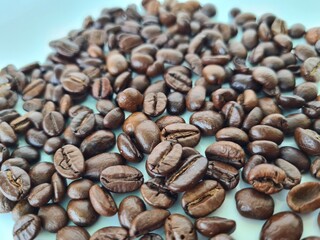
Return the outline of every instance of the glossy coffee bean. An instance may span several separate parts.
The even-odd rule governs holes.
[[[166,239],[177,239],[175,238],[184,239],[192,239],[196,240],[197,238],[197,234],[192,222],[185,216],[180,214],[171,214],[166,220],[164,225],[166,237]]]
[[[191,89],[188,93],[186,97],[186,106],[189,112],[190,111],[196,111],[200,109],[203,105],[205,101],[206,93],[206,89],[202,86],[195,86],[195,87]]]
[[[112,97],[113,91],[111,84],[109,79],[105,77],[101,77],[103,78],[98,78],[94,80],[92,86],[91,90],[92,92],[92,96],[97,99],[103,99]]]
[[[264,193],[258,191],[252,188],[246,188],[238,191],[235,196],[235,199],[238,212],[243,216],[247,218],[258,219],[266,219],[270,218],[273,214],[274,210],[274,202],[272,197],[271,196]]]
[[[89,197],[89,192],[90,188],[95,184],[90,180],[86,179],[79,179],[72,182],[68,185],[67,192],[68,197],[72,199],[88,199]]]
[[[42,148],[47,140],[48,140],[48,138],[44,131],[40,130],[37,130],[33,128],[32,128],[28,130],[25,136],[25,139],[27,143],[34,147],[38,148]]]
[[[193,188],[188,190],[183,194],[182,199],[182,206],[185,212],[189,215],[195,218],[203,217],[209,214],[217,209],[221,206],[224,201],[225,197],[225,191],[221,185],[217,181],[211,180],[204,180],[197,185]]]
[[[52,175],[51,180],[51,184],[53,188],[53,193],[52,200],[54,203],[58,203],[62,201],[65,196],[67,187],[66,179],[65,179],[62,177],[56,172]]]
[[[142,161],[143,157],[143,155],[140,151],[136,146],[136,145],[133,141],[127,134],[123,133],[122,133],[118,136],[117,141],[117,146],[121,155],[128,161],[131,162],[138,162]]]
[[[60,205],[54,204],[50,204],[40,208],[38,214],[41,220],[42,226],[46,231],[52,232],[56,232],[67,225],[68,221],[68,217],[66,212],[64,208],[63,209]]]
[[[39,160],[40,155],[37,149],[34,148],[30,146],[23,146],[16,148],[11,154],[12,157],[16,157],[25,159],[26,160],[30,163],[34,163]],[[2,152],[2,158],[5,158],[8,151],[8,149],[6,148],[2,148],[1,154]],[[0,162],[2,162],[1,160]]]
[[[15,206],[11,206],[10,212],[11,210],[13,220],[16,222],[21,217],[28,214],[37,214],[38,210],[37,208],[32,207],[29,203],[27,199],[23,199],[16,203],[15,202]],[[0,195],[2,195],[1,192]]]
[[[160,131],[158,127],[154,122],[150,120],[147,120],[142,122],[138,125],[137,126],[134,131],[134,135],[137,142],[138,147],[145,153],[149,154],[160,141]]]
[[[49,183],[51,180],[52,175],[56,172],[55,168],[53,163],[47,162],[39,162],[31,167],[29,174],[31,181],[32,185],[35,186],[44,183]]]
[[[42,124],[43,128],[43,129],[47,135],[52,136],[57,136],[61,134],[63,132],[64,128],[64,120],[63,116],[60,112],[54,111],[53,111],[44,116]]]
[[[249,142],[249,138],[247,134],[242,130],[238,128],[232,127],[226,127],[228,128],[223,128],[218,131],[215,136],[217,141],[230,141],[236,143],[240,145],[245,145]]]
[[[300,171],[292,164],[287,161],[280,158],[279,158],[274,161],[275,165],[282,169],[283,169],[286,174],[286,177],[283,184],[285,189],[290,189],[295,186],[298,185],[301,181],[302,176],[301,175]]]
[[[178,92],[185,93],[187,93],[191,88],[192,84],[192,80],[186,75],[178,71],[170,70],[164,75],[164,79],[168,87]]]
[[[167,98],[165,94],[161,92],[157,92],[159,93],[150,93],[146,95],[145,95],[143,103],[143,112],[147,115],[152,117],[156,117],[162,114],[166,108],[167,102]]]
[[[107,168],[102,171],[100,176],[100,180],[103,186],[107,189],[112,192],[121,193],[131,192],[137,190],[143,183],[144,179],[142,173],[137,169],[133,167],[121,165],[117,165],[115,166],[111,166]]]
[[[11,212],[14,208],[16,203],[10,200],[3,195],[1,191],[0,192],[0,213],[7,213]]]
[[[274,215],[265,222],[261,230],[260,235],[260,240],[273,239],[286,239],[299,240],[302,234],[303,230],[303,225],[301,217],[294,213],[290,212],[280,212]]]
[[[301,173],[308,171],[310,167],[310,160],[308,156],[298,149],[290,146],[280,147],[280,158],[281,158],[289,162],[298,168]]]
[[[120,108],[126,111],[132,112],[136,112],[137,111],[142,107],[143,101],[143,97],[141,93],[137,90],[133,88],[128,88],[118,94],[116,100]]]
[[[318,133],[309,129],[306,129],[298,128],[295,130],[294,137],[296,142],[300,149],[304,152],[311,156],[318,155],[320,154],[320,139]]]
[[[264,156],[266,159],[271,160],[276,159],[279,155],[279,148],[277,144],[271,141],[265,140],[255,140],[257,141],[250,142],[247,146],[247,148],[250,154],[252,155],[256,154]]]
[[[244,119],[243,123],[242,124],[242,129],[247,132],[248,131],[254,126],[259,124],[262,120],[264,116],[264,113],[263,113],[261,108],[259,107],[254,107],[256,108],[252,109]]]
[[[133,136],[135,128],[142,122],[146,120],[148,120],[148,118],[144,113],[140,112],[137,112],[133,113],[127,117],[122,126],[123,131],[130,136]]]
[[[128,232],[125,228],[119,227],[115,227],[109,226],[111,227],[105,227],[100,229],[93,233],[93,234],[90,238],[90,240],[97,240],[110,239],[114,238],[115,239],[124,240],[128,238]]]
[[[16,144],[17,138],[17,137],[12,127],[6,122],[1,122],[0,125],[0,139],[1,143],[7,146],[11,146]]]
[[[13,228],[13,236],[14,240],[31,239],[33,239],[38,235],[41,230],[41,219],[37,216],[33,214],[26,214],[17,220]]]
[[[90,234],[83,228],[76,226],[66,226],[58,231],[56,237],[57,240],[89,240],[90,236]]]
[[[92,225],[97,221],[99,217],[98,213],[96,213],[92,205],[88,199],[85,199],[81,200],[71,200],[68,204],[67,209],[67,213],[70,220],[78,226],[83,227],[91,226]]]
[[[28,196],[28,200],[30,205],[34,207],[41,207],[48,203],[51,198],[52,198],[53,192],[53,188],[51,184],[47,183],[43,183],[43,184],[38,185],[31,190]]]
[[[200,129],[201,134],[205,136],[210,136],[214,135],[217,131],[221,129],[223,126],[224,119],[222,115],[216,112],[212,111],[199,111],[192,114],[189,121],[190,123]]]
[[[255,68],[252,73],[253,79],[260,84],[266,89],[273,89],[277,86],[278,82],[278,79],[276,73],[271,69],[267,67],[261,66],[256,68]]]
[[[94,185],[90,188],[89,193],[89,197],[92,205],[95,210],[99,215],[104,216],[113,216],[117,211],[117,207],[115,202],[111,194],[109,194],[106,190],[102,189],[99,185]]]
[[[309,82],[304,82],[295,87],[293,94],[294,92],[294,94],[303,98],[307,101],[305,102],[313,101],[317,96],[317,87],[315,83]]]
[[[74,135],[78,137],[85,137],[91,133],[92,132],[95,125],[95,121],[94,114],[86,111],[84,111],[79,113],[71,120],[70,125],[70,127]]]
[[[145,211],[146,209],[145,203],[138,197],[133,195],[132,195],[131,196],[125,197],[121,202],[119,206],[118,216],[120,224],[125,228],[129,229],[134,218],[139,214]]]
[[[124,112],[119,108],[115,108],[106,114],[103,120],[103,126],[108,129],[115,129],[119,128],[124,121],[125,117]]]
[[[186,108],[185,97],[182,93],[178,92],[173,92],[169,94],[167,98],[167,110],[169,114],[174,115],[178,115],[182,114],[185,110]]]
[[[8,158],[1,166],[1,170],[5,170],[9,168],[11,166],[15,166],[20,168],[27,172],[30,170],[30,165],[25,159],[21,158]]]
[[[264,125],[256,125],[251,128],[249,132],[249,136],[252,141],[259,140],[266,140],[274,142],[278,144],[281,144],[284,138],[284,134],[278,129],[270,126]]]
[[[229,101],[223,106],[222,111],[223,115],[224,115],[227,126],[234,127],[240,127],[244,119],[244,111],[241,105],[234,101]]]
[[[160,130],[161,130],[167,126],[171,124],[178,123],[185,123],[185,120],[181,117],[180,116],[176,116],[166,115],[167,116],[163,116],[156,120],[156,123]]]
[[[233,220],[228,219],[219,217],[204,217],[202,218],[198,218],[195,223],[195,226],[198,231],[203,235],[207,237],[212,237],[222,233],[226,233],[230,234],[235,230],[236,226],[236,222]]]

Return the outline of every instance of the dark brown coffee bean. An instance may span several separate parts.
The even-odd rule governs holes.
[[[56,112],[56,108],[55,104],[51,101],[47,101],[44,105],[42,110],[41,112],[43,116],[47,116],[46,115],[52,112]]]
[[[122,126],[123,131],[130,136],[133,136],[135,128],[142,122],[146,120],[148,120],[148,118],[144,113],[140,112],[137,112],[133,113],[127,117]]]
[[[86,111],[83,111],[79,113],[71,120],[70,125],[70,127],[75,136],[80,137],[85,137],[91,133],[95,125],[95,119],[94,114]]]
[[[70,220],[77,225],[83,227],[91,226],[92,225],[98,220],[99,216],[95,211],[89,199],[85,199],[81,200],[71,200],[68,204],[67,209],[67,213]]]
[[[34,148],[30,146],[22,146],[17,148],[12,152],[11,157],[13,157],[22,158],[26,160],[30,163],[34,163],[39,160],[40,155],[38,151]],[[7,159],[10,157],[6,155],[10,153],[9,152],[9,150],[3,146],[0,155],[0,163],[2,162],[1,159],[1,153],[2,155],[2,159],[6,160]],[[1,150],[1,146],[0,144],[0,148]]]
[[[247,89],[251,89],[255,91],[260,90],[261,88],[261,87],[260,83],[259,83],[253,79],[252,75],[240,74],[236,74],[231,78],[230,83],[230,87],[235,90],[239,92],[242,92]],[[272,89],[275,87],[271,88]]]
[[[79,51],[80,50],[78,45],[75,43],[69,40],[64,38],[65,39],[54,40],[49,43],[49,46],[56,50],[59,54],[66,57],[70,57],[70,58],[77,54]]]
[[[77,72],[72,72],[64,76],[64,77],[61,81],[62,86],[66,92],[70,93],[71,94],[79,94],[84,93],[87,91],[88,87],[90,81],[88,76],[83,73]]]
[[[112,216],[116,214],[117,212],[117,207],[115,202],[112,196],[107,191],[103,190],[100,186],[96,184],[91,187],[89,191],[89,195],[91,203],[96,212],[102,216]]]
[[[80,148],[81,151],[86,157],[90,157],[95,155],[106,151],[112,148],[115,144],[115,136],[113,132],[105,130],[98,130],[85,138],[81,143]]]
[[[27,172],[29,172],[30,168],[30,165],[27,160],[26,160],[22,158],[8,158],[1,166],[1,170],[5,170],[12,166],[15,166],[20,168]]]
[[[252,141],[259,140],[266,140],[274,142],[277,144],[281,144],[284,138],[284,134],[278,129],[270,126],[264,125],[256,125],[251,128],[249,132],[249,136]]]
[[[312,176],[318,179],[320,179],[320,159],[317,157],[312,163],[310,167],[310,172]]]
[[[28,118],[26,114],[15,119],[10,122],[10,125],[15,132],[18,133],[24,133],[29,129],[31,125],[31,121]]]
[[[186,63],[187,62],[192,70],[196,75],[201,76],[202,71],[203,67],[200,57],[198,55],[191,53],[187,54],[185,56]]]
[[[46,231],[52,232],[56,232],[67,225],[68,221],[68,219],[67,212],[59,205],[55,204],[51,204],[41,207],[39,210],[38,216],[39,216],[41,220],[42,226]]]
[[[120,165],[124,164],[125,161],[120,154],[116,153],[110,153],[112,152],[108,153],[102,153],[94,156],[90,158],[85,161],[85,170],[84,177],[94,180],[99,180],[100,175],[102,171],[106,168],[110,166]]]
[[[238,169],[242,167],[243,167],[245,160],[245,153],[240,145],[230,141],[220,141],[212,144],[207,147],[205,151],[206,156],[210,162],[210,160],[213,160],[220,161],[231,165]]]
[[[153,207],[158,208],[168,209],[169,208],[176,202],[178,195],[175,193],[170,191],[165,185],[165,180],[162,178],[152,178],[143,184],[140,189],[142,197],[147,203]]]
[[[8,108],[10,109],[6,109],[0,110],[0,120],[8,123],[20,116],[20,115],[16,110],[12,109]]]
[[[247,22],[251,21],[255,21],[256,20],[256,16],[252,13],[248,13],[244,12],[246,13],[240,13],[236,14],[235,19],[236,24],[238,25],[242,25]]]
[[[252,73],[252,76],[254,80],[262,85],[266,89],[273,89],[277,86],[278,82],[278,79],[276,74],[272,69],[265,67],[261,66],[255,68]]]
[[[295,94],[305,99],[306,101],[307,102],[315,100],[315,99],[317,96],[317,87],[315,83],[309,82],[305,82],[300,84],[294,89],[294,94]]]
[[[28,201],[27,199],[22,199],[13,206],[12,205],[9,211],[13,212],[12,213],[12,217],[15,222],[17,222],[19,218],[25,215],[30,214],[37,214],[38,209],[31,206]],[[3,195],[0,192],[0,194],[2,197]],[[11,201],[9,200],[7,199],[7,201]]]
[[[65,94],[61,97],[61,98],[59,102],[59,109],[60,113],[64,115],[65,117],[68,113],[68,112],[72,105],[72,100],[70,96],[71,95]]]
[[[311,46],[307,44],[297,44],[294,49],[294,53],[298,59],[304,62],[305,61],[309,58],[313,57],[317,57],[317,54],[314,48]]]
[[[189,111],[195,111],[200,110],[203,105],[205,101],[206,93],[206,89],[202,86],[195,86],[195,87],[191,89],[188,93],[186,97],[186,106]]]
[[[305,33],[305,26],[299,23],[293,25],[289,28],[288,32],[289,36],[293,38],[301,38]]]
[[[90,235],[85,228],[83,228],[76,226],[66,226],[58,231],[56,237],[57,240],[89,240],[90,236]]]
[[[149,154],[153,149],[160,141],[160,131],[158,127],[153,121],[149,120],[145,120],[135,127],[134,131],[134,135],[137,142],[137,144],[142,151]]]
[[[253,90],[249,89],[248,89],[243,92],[243,93],[238,96],[237,101],[242,107],[243,107],[244,111],[249,112],[254,108],[258,106],[258,99],[256,94]]]
[[[179,92],[173,92],[169,94],[167,100],[167,110],[169,114],[174,115],[179,115],[183,113],[185,111],[186,107],[185,98],[183,94]]]
[[[32,128],[28,130],[25,136],[25,138],[26,142],[34,147],[41,148],[43,147],[45,143],[48,139],[48,138],[44,131],[40,130],[37,130],[33,128]],[[1,138],[1,126],[0,128],[0,140]]]
[[[110,51],[107,57],[107,63],[106,65],[109,73],[115,76],[116,76],[125,71],[128,69],[128,64],[124,56],[117,51],[112,51],[111,53]]]
[[[62,147],[64,143],[64,140],[62,138],[58,137],[52,137],[50,138],[46,141],[44,146],[43,149],[47,154],[51,154],[55,153],[58,149]]]
[[[138,162],[142,161],[143,157],[143,155],[137,148],[135,144],[127,134],[123,133],[122,133],[118,136],[117,141],[117,146],[121,155],[128,161],[131,162]]]
[[[258,45],[259,42],[258,35],[257,31],[254,29],[248,29],[244,31],[242,37],[242,44],[245,46],[247,50],[251,50]]]
[[[169,141],[163,141],[156,146],[150,154],[147,160],[146,164],[146,168],[149,174],[153,176],[166,176],[173,172],[179,165],[182,155],[182,146],[178,143],[173,143]]]
[[[39,112],[32,111],[28,113],[27,116],[30,121],[35,128],[39,130],[42,129],[43,114]]]
[[[216,112],[212,111],[200,111],[193,113],[190,117],[190,123],[200,129],[202,135],[206,136],[210,136],[214,135],[217,131],[223,127],[223,125],[224,119],[222,115]]]
[[[134,218],[139,214],[145,211],[146,209],[145,203],[138,197],[133,195],[131,196],[125,197],[121,202],[119,206],[119,210],[118,214],[120,225],[128,229],[131,227],[131,224]]]
[[[264,193],[258,191],[252,188],[246,188],[238,191],[235,196],[235,199],[238,212],[244,217],[249,218],[256,219],[260,219],[260,220],[269,218],[273,215],[274,209],[274,201],[272,197],[271,196]]]
[[[248,180],[251,185],[257,190],[264,193],[269,194],[277,193],[283,189],[283,183],[286,177],[286,173],[280,168],[276,166],[270,164],[264,163],[257,165],[251,169],[248,176]]]
[[[222,233],[226,233],[230,234],[235,231],[236,226],[236,222],[233,220],[228,219],[219,217],[204,217],[196,220],[195,225],[196,229],[203,235],[207,237],[212,237]]]
[[[156,54],[156,59],[159,61],[167,63],[173,65],[177,65],[181,64],[184,58],[184,57],[181,52],[178,51],[178,50],[166,48],[161,48],[163,49],[158,50]]]
[[[224,68],[218,65],[208,65],[202,69],[202,74],[206,81],[210,84],[222,84],[224,81],[226,77],[226,73]]]
[[[281,110],[274,100],[273,98],[265,97],[259,99],[259,106],[264,114],[266,116],[277,113],[280,114],[281,114]]]
[[[183,164],[174,172],[171,175],[166,181],[166,184],[171,191],[176,192],[180,192],[184,191],[189,188],[196,185],[200,179],[204,176],[207,170],[208,162],[208,160],[204,157],[200,155],[193,155],[184,160]]]
[[[168,89],[166,82],[163,80],[159,80],[157,81],[152,84],[145,90],[144,95],[144,96],[148,94],[149,93],[155,92],[153,93],[161,92],[165,93],[169,90]]]
[[[68,126],[63,133],[63,136],[65,143],[77,146],[80,146],[81,140],[82,139],[74,135],[73,131],[72,131],[70,126]]]
[[[145,96],[143,103],[143,112],[147,115],[153,117],[154,117],[158,116],[162,114],[166,108],[167,102],[167,98],[165,94],[161,92],[157,93],[150,93],[146,95]]]
[[[129,233],[131,238],[132,237],[137,237],[152,231],[159,228],[163,226],[166,219],[170,214],[170,212],[166,210],[160,209],[151,209],[153,210],[148,210],[141,213],[136,216],[132,222]],[[148,223],[144,220],[149,219]]]
[[[298,185],[301,181],[301,176],[302,178],[300,171],[292,164],[287,161],[280,158],[279,158],[274,162],[275,164],[275,165],[282,169],[286,173],[286,177],[284,181],[283,185],[285,189],[290,189],[295,186]]]
[[[273,160],[277,158],[278,157],[280,152],[277,144],[271,141],[265,140],[258,140],[251,142],[247,145],[247,149],[251,155],[258,154],[263,156],[267,159],[269,160]]]
[[[261,230],[260,234],[260,238],[261,240],[272,239],[286,239],[299,240],[302,234],[303,230],[303,224],[302,220],[300,216],[294,213],[290,212],[279,212],[274,215],[265,222]]]
[[[145,74],[148,68],[148,67],[152,65],[154,61],[152,57],[149,55],[141,53],[135,53],[131,55],[131,65],[132,69],[136,71],[136,72],[141,74]]]
[[[53,188],[53,195],[52,200],[54,203],[58,203],[62,201],[66,193],[67,184],[65,179],[63,178],[57,173],[57,172],[53,174],[51,178],[51,184]]]
[[[115,227],[109,226],[111,227],[105,227],[100,229],[93,234],[90,238],[90,240],[96,240],[113,239],[124,240],[128,239],[128,232],[125,228],[119,227]]]
[[[11,212],[14,208],[16,204],[16,203],[10,200],[3,195],[1,191],[0,192],[0,213],[7,213]]]
[[[36,207],[41,207],[48,203],[49,201],[52,197],[53,193],[53,189],[52,185],[47,183],[43,183],[43,184],[38,185],[31,190],[28,196],[28,200],[31,206]]]
[[[223,106],[222,111],[223,114],[225,118],[227,125],[231,127],[240,127],[244,119],[244,113],[243,109],[241,105],[234,101],[229,101]]]
[[[15,145],[17,141],[17,137],[12,127],[6,122],[1,122],[0,125],[0,142],[5,145],[8,146],[10,146]]]
[[[101,99],[99,100],[98,100],[96,104],[96,109],[101,113],[99,114],[105,115],[110,112],[110,111],[116,107],[112,101],[110,100],[105,99]],[[91,113],[93,113],[92,110]]]
[[[128,88],[118,94],[116,100],[120,108],[126,111],[133,112],[135,112],[141,108],[143,103],[143,97],[141,93],[137,90],[133,88]]]
[[[71,179],[75,179],[79,177],[83,174],[85,170],[84,159],[80,149],[72,145],[66,145],[59,149],[58,149],[54,155],[54,164],[56,169],[59,174],[66,178]]]
[[[300,149],[309,155],[313,156],[318,155],[319,155],[320,147],[320,140],[319,136],[316,132],[309,129],[296,128],[294,135],[295,139],[295,140]]]
[[[175,238],[184,239],[192,239],[197,240],[197,234],[192,222],[186,217],[183,215],[175,213],[175,214],[170,215],[166,220],[164,225],[166,237],[166,239],[177,239]]]
[[[288,123],[286,117],[281,114],[277,113],[273,113],[273,114],[268,115],[263,118],[261,122],[262,125],[266,125],[274,127],[279,129],[283,131],[286,131],[288,128]]]
[[[136,75],[138,76],[134,77],[130,83],[129,87],[134,88],[141,92],[142,94],[145,91],[150,84],[150,82],[149,78],[147,77],[152,77],[152,76],[140,75]]]
[[[41,219],[37,216],[33,214],[26,214],[17,220],[13,228],[13,236],[14,240],[33,239],[38,235],[41,230]]]
[[[43,125],[44,132],[50,136],[57,136],[61,134],[64,128],[64,120],[63,115],[59,112],[53,111],[44,116],[42,125]]]
[[[90,188],[95,184],[90,180],[86,179],[78,179],[80,180],[76,180],[69,184],[67,191],[67,195],[72,199],[88,199],[89,197],[89,192]]]
[[[182,93],[186,93],[191,89],[192,85],[192,80],[186,75],[178,71],[170,70],[166,73],[165,72],[164,79],[165,81],[168,86],[169,87],[174,90]]]
[[[36,79],[29,83],[24,89],[22,93],[23,95],[23,97],[22,97],[24,101],[39,97],[42,95],[45,89],[45,84],[46,84],[44,80],[40,79]]]
[[[107,189],[112,192],[120,193],[131,192],[137,190],[143,183],[144,179],[142,173],[137,169],[133,167],[127,166],[118,165],[116,166],[111,166],[102,171],[100,176],[100,180],[103,186]]]
[[[171,124],[163,128],[161,132],[161,140],[163,141],[165,140],[179,143],[183,146],[187,146],[192,147],[196,146],[199,143],[200,139],[200,133],[199,129],[194,126],[189,124],[179,123],[174,123],[176,124]]]
[[[103,78],[98,78],[93,81],[92,88],[92,96],[97,99],[100,99],[111,98],[113,93],[113,90],[109,79],[105,77],[101,77]]]
[[[254,126],[259,124],[262,120],[264,116],[264,115],[260,107],[255,107],[255,108],[251,110],[245,118],[242,125],[242,129],[246,131],[248,131]]]
[[[238,128],[230,127],[226,127],[228,128],[223,128],[217,132],[215,136],[217,141],[229,141],[234,142],[240,145],[245,145],[249,143],[249,138],[247,134],[242,130]]]
[[[287,96],[281,95],[277,97],[277,103],[283,108],[287,109],[296,108],[300,108],[305,105],[305,100],[302,98],[298,96]]]
[[[306,103],[304,107],[302,109],[303,113],[309,117],[310,118],[319,118],[320,116],[320,101],[311,101],[307,103]]]
[[[165,116],[160,117],[156,122],[157,126],[159,127],[160,131],[167,126],[171,124],[178,123],[185,123],[185,121],[182,117],[178,116],[165,115]]]
[[[227,102],[236,100],[237,96],[237,93],[232,89],[220,89],[222,88],[218,89],[211,94],[211,99],[216,109],[221,110],[223,107]]]
[[[318,82],[320,79],[320,69],[319,71],[320,59],[317,57],[311,57],[307,59],[306,59],[301,66],[300,72],[301,70],[301,76],[307,81],[314,82]]]
[[[285,91],[289,91],[294,89],[295,85],[295,78],[292,72],[286,69],[282,69],[277,72],[278,84],[281,90]]]
[[[123,111],[119,108],[115,108],[113,109],[107,113],[103,119],[103,126],[108,129],[115,129],[121,126],[125,119],[125,116]]]
[[[53,163],[49,162],[40,162],[34,165],[33,165],[29,172],[29,173],[31,180],[32,185],[35,186],[44,183],[50,183],[52,175],[55,173],[55,168]]]
[[[113,89],[115,93],[118,93],[126,89],[128,86],[132,78],[131,73],[132,72],[126,71],[116,77],[113,83]]]
[[[219,208],[222,204],[225,198],[225,191],[221,185],[217,181],[211,180],[206,180],[201,182],[193,188],[185,192],[182,197],[182,206],[185,212],[189,215],[196,218],[203,217],[209,214]]]

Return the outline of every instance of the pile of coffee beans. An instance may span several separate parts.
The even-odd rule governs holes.
[[[143,0],[144,16],[133,3],[124,9],[115,7],[103,10],[98,18],[87,17],[80,29],[70,31],[65,38],[52,41],[50,45],[54,50],[43,64],[36,62],[19,69],[10,64],[0,71],[0,213],[12,212],[14,221],[13,238],[19,240],[35,239],[41,229],[57,234],[56,240],[140,239],[145,240],[177,239],[194,240],[202,235],[212,240],[233,239],[230,235],[236,230],[236,221],[213,214],[223,203],[229,191],[237,187],[241,180],[244,187],[235,193],[236,210],[245,218],[265,221],[259,239],[300,239],[303,232],[303,223],[300,214],[316,211],[320,206],[320,99],[316,82],[320,81],[320,27],[307,29],[300,23],[289,28],[284,20],[270,13],[259,16],[233,8],[230,13],[230,24],[211,20],[216,14],[216,7],[210,3],[202,5],[196,1],[178,2],[174,0]],[[118,215],[119,222],[96,231],[91,236],[85,228],[96,223],[100,216],[109,217]],[[291,210],[274,214],[275,204],[272,194],[288,189],[286,203]],[[284,140],[294,137],[297,147],[281,145]],[[312,174],[314,182],[300,183],[303,174]],[[183,209],[185,216],[167,209],[179,204]],[[151,232],[164,227],[165,237]],[[95,99],[96,106],[85,104],[85,99]],[[45,155],[52,155],[52,161],[40,161]],[[25,112],[15,111],[18,100]],[[205,146],[198,143],[205,138],[212,144]],[[192,111],[189,121],[180,115]],[[296,38],[304,38],[307,42],[294,44]],[[147,175],[137,164],[143,162]],[[206,151],[199,152],[195,147],[200,146]],[[311,220],[320,224],[320,213],[318,219]],[[304,240],[320,239],[310,236]],[[115,145],[118,151],[110,151]]]

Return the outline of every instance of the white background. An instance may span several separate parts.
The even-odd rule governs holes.
[[[43,61],[47,55],[51,50],[48,45],[48,41],[65,36],[70,30],[81,27],[83,19],[89,15],[97,17],[102,8],[119,6],[124,7],[130,3],[139,3],[139,1],[132,1],[120,0],[116,1],[102,0],[96,0],[92,1],[84,0],[0,0],[0,27],[1,31],[0,40],[0,68],[10,63],[20,67],[32,61]],[[232,7],[238,7],[245,11],[249,11],[254,13],[258,16],[266,12],[270,12],[275,14],[286,20],[289,26],[299,22],[304,23],[307,28],[320,25],[319,14],[320,5],[318,1],[304,0],[284,0],[280,1],[274,0],[262,0],[258,1],[248,0],[235,0],[221,1],[209,1],[215,4],[218,10],[218,14],[214,19],[217,21],[229,21],[228,15],[229,11]],[[237,212],[234,199],[234,195],[236,191],[248,185],[241,182],[236,189],[227,193],[227,196],[223,206],[213,213],[212,216],[218,216],[233,219],[237,221],[237,226],[236,231],[231,235],[236,239],[243,239],[250,240],[258,239],[259,233],[264,221],[246,219],[240,216]],[[316,236],[320,236],[320,230],[316,223],[316,218],[319,211],[316,211],[312,214],[307,214],[301,215],[304,222],[304,230],[303,237],[312,235]],[[0,217],[0,239],[7,240],[12,239],[12,235],[13,221],[10,214],[2,214]],[[91,234],[100,228],[112,225],[119,225],[117,216],[107,218],[101,216],[97,224],[87,229]],[[287,191],[282,191],[281,193],[273,195],[275,202],[275,213],[281,211],[289,210],[285,200]],[[214,141],[214,137],[205,137],[196,148],[202,153],[204,153],[205,148]],[[55,234],[51,234],[43,232],[36,239],[55,239]],[[173,208],[169,210],[173,213],[178,212],[183,213],[178,201]],[[139,168],[144,172],[146,179],[148,178],[144,170],[144,163],[133,165]],[[303,181],[317,181],[306,174],[303,177]],[[290,145],[295,146],[294,141],[290,138],[282,145]],[[51,157],[42,154],[42,161],[51,161]],[[118,204],[123,199],[124,195],[115,195]],[[94,101],[90,99],[85,103],[94,107]],[[187,122],[191,114],[187,113],[184,116]],[[21,102],[17,107],[21,112]],[[67,201],[62,205],[66,206]],[[163,235],[163,230],[159,232]]]

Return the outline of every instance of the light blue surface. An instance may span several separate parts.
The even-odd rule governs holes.
[[[103,7],[125,6],[130,3],[138,3],[138,1],[80,0],[0,0],[0,27],[1,31],[0,42],[0,68],[10,63],[20,67],[30,62],[37,61],[43,61],[51,50],[48,46],[49,41],[65,36],[72,29],[79,28],[82,24],[83,19],[89,15],[97,17]],[[218,14],[215,18],[216,21],[221,21],[225,22],[229,20],[228,15],[229,10],[233,7],[238,7],[245,11],[251,11],[259,16],[267,11],[275,14],[286,20],[289,26],[295,23],[304,23],[307,28],[314,26],[320,25],[319,14],[320,1],[315,1],[307,0],[303,1],[293,0],[265,0],[261,1],[247,0],[233,0],[225,1],[221,0],[219,1],[209,1],[216,5],[218,10]],[[220,208],[211,215],[233,219],[237,221],[237,226],[236,230],[232,235],[235,239],[254,240],[258,239],[260,230],[264,221],[246,219],[240,216],[236,209],[234,198],[235,192],[242,188],[250,186],[242,182],[235,189],[227,193],[227,197],[221,208]],[[316,236],[320,236],[320,230],[316,223],[316,218],[319,211],[315,211],[314,213],[301,215],[304,222],[304,230],[303,237],[312,235]],[[7,240],[12,239],[12,228],[14,223],[10,214],[2,214],[0,217],[0,239]],[[109,218],[101,217],[97,223],[88,229],[91,234],[100,228],[111,225],[118,225],[117,215]],[[275,212],[289,210],[285,200],[287,191],[282,191],[281,193],[272,195],[275,201]],[[204,153],[205,148],[214,141],[214,137],[207,137],[202,139],[197,148],[201,153]],[[55,239],[55,234],[42,232],[37,239]],[[178,202],[174,208],[170,209],[171,213],[178,212],[183,212]],[[306,173],[303,177],[303,181],[316,181]],[[289,145],[296,146],[292,139],[289,139],[281,145]],[[147,178],[144,168],[144,163],[134,165],[142,170]],[[124,196],[120,195],[114,194],[118,204],[122,200]],[[50,161],[51,157],[46,156],[42,153],[42,160],[46,161]],[[93,106],[94,100],[90,98],[85,104]],[[190,114],[186,113],[184,117],[188,123]],[[21,111],[21,101],[18,106]]]

